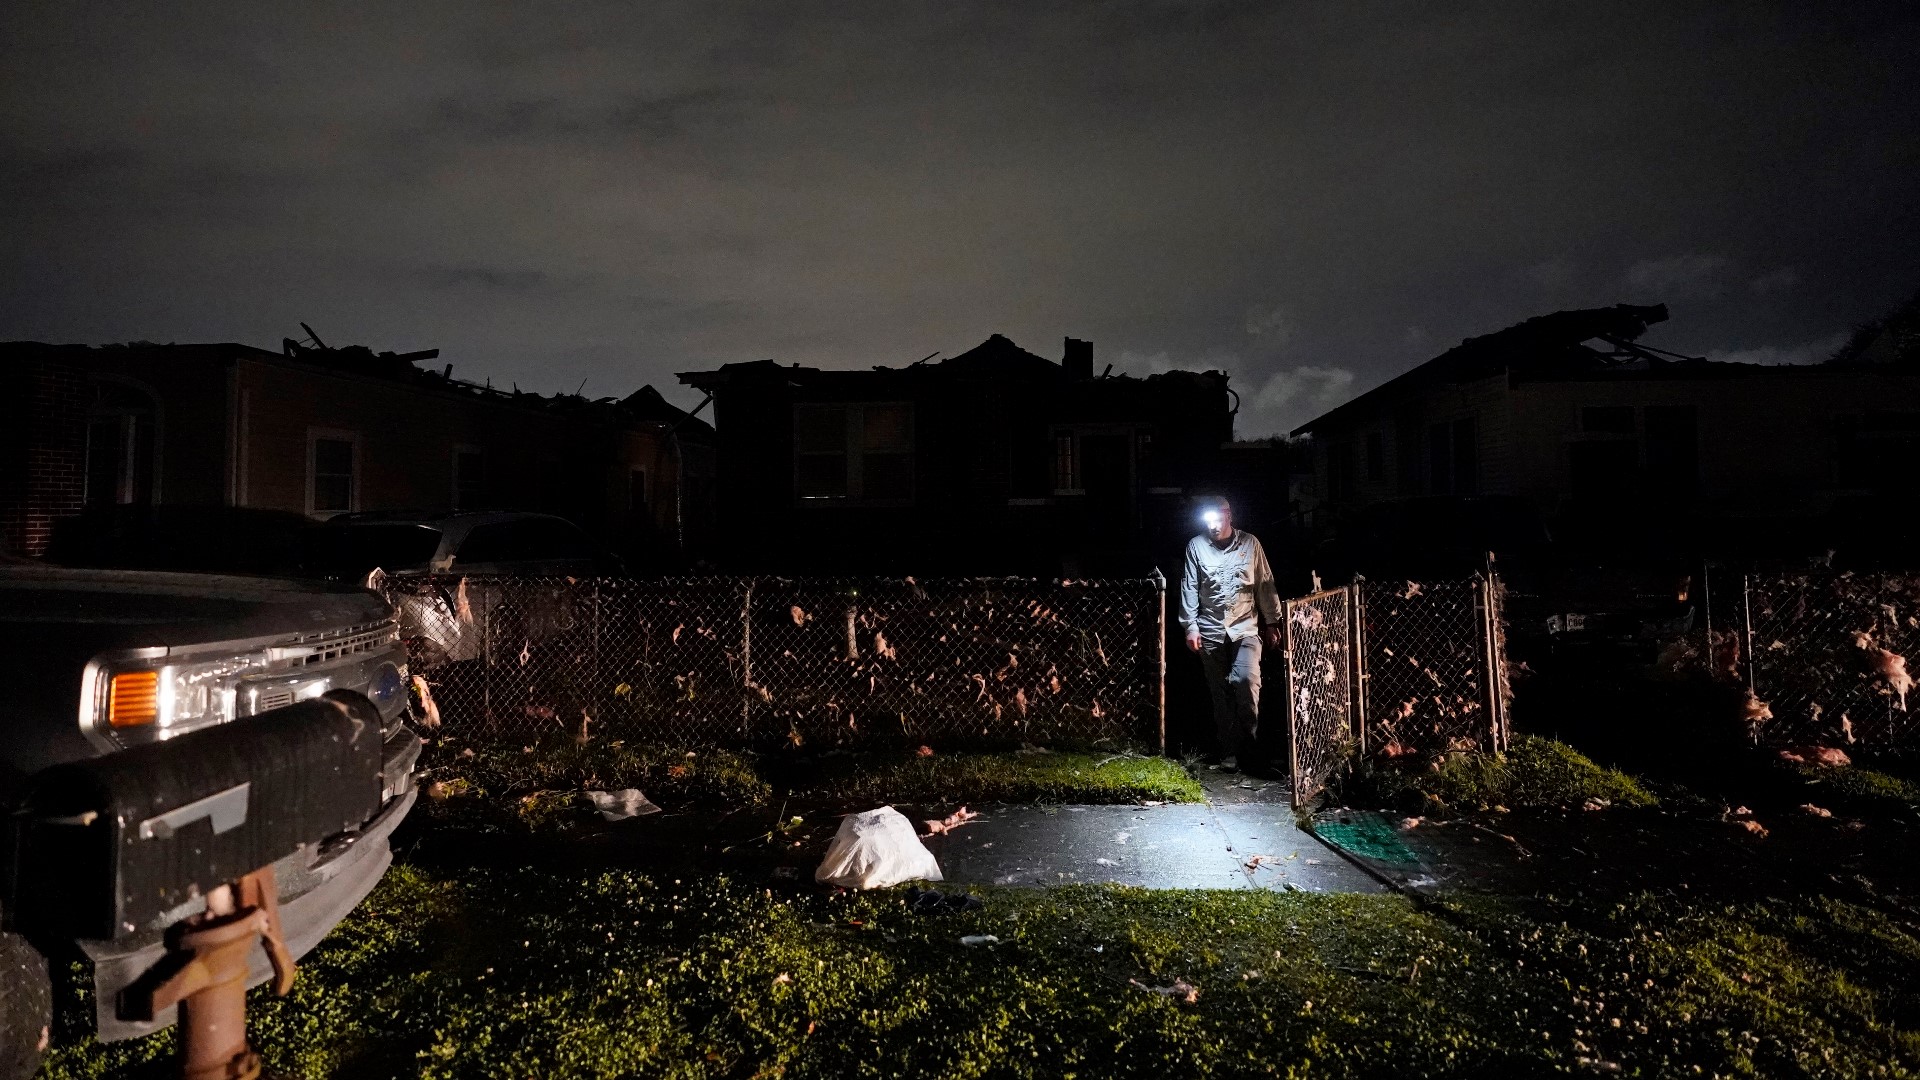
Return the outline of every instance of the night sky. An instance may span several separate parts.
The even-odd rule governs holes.
[[[1920,286],[1920,7],[1889,5],[1192,3],[1058,4],[304,4],[12,3],[0,21],[0,339],[241,341],[273,348],[308,321],[329,343],[440,350],[458,376],[603,397],[651,382],[685,405],[697,400],[670,373],[762,358],[839,368],[957,354],[997,331],[1055,360],[1066,334],[1094,341],[1097,368],[1220,367],[1236,376],[1242,437],[1282,431],[1471,335],[1560,308],[1663,300],[1674,316],[1645,340],[1684,352],[1782,363],[1819,358]]]

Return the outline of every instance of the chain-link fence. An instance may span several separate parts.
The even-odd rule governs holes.
[[[1822,743],[1910,749],[1920,745],[1920,718],[1909,707],[1920,708],[1906,661],[1920,645],[1920,573],[1817,573],[1714,575],[1708,636],[1718,673],[1744,678],[1753,697],[1747,714],[1757,741],[1770,745]]]
[[[1369,753],[1389,758],[1478,750],[1494,752],[1506,749],[1508,687],[1498,580],[1477,576],[1468,580],[1362,582],[1365,693],[1363,745]]]
[[[1294,802],[1298,806],[1318,795],[1338,769],[1350,759],[1355,733],[1351,720],[1356,702],[1354,667],[1358,651],[1353,617],[1354,590],[1350,587],[1330,590],[1285,602],[1284,611],[1290,750]]]
[[[1502,590],[1496,578],[1431,582],[1364,582],[1286,602],[1288,718],[1295,806],[1311,801],[1354,756],[1427,759],[1456,752],[1498,752],[1507,748],[1509,687],[1501,611]]]
[[[396,578],[384,587],[400,613],[412,670],[426,679],[447,728],[482,738],[530,739],[560,733],[741,744],[850,745],[923,742],[1163,747],[1164,585],[1157,579],[1046,582],[1027,579],[877,580],[734,578],[665,580],[485,578]]]

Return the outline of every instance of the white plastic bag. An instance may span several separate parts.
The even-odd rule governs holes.
[[[605,791],[591,790],[586,793],[604,820],[611,822],[661,812],[661,808],[650,802],[639,789],[628,788],[615,791]]]
[[[933,855],[920,841],[909,819],[890,806],[844,817],[815,876],[817,882],[859,889],[881,888],[912,880],[941,881],[943,876]]]

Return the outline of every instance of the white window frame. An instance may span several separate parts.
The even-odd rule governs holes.
[[[308,517],[319,517],[321,512],[316,508],[317,464],[317,443],[321,440],[344,441],[352,445],[353,457],[347,513],[357,512],[361,509],[363,480],[365,472],[361,433],[353,430],[318,427],[308,427],[307,431],[305,493],[305,510]],[[339,512],[328,510],[327,515]]]

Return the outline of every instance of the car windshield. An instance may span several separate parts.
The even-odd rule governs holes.
[[[359,577],[376,568],[392,571],[426,570],[443,537],[439,530],[426,525],[399,523],[358,523],[339,526],[324,525],[309,529],[304,538],[305,566],[310,573],[331,577]]]

